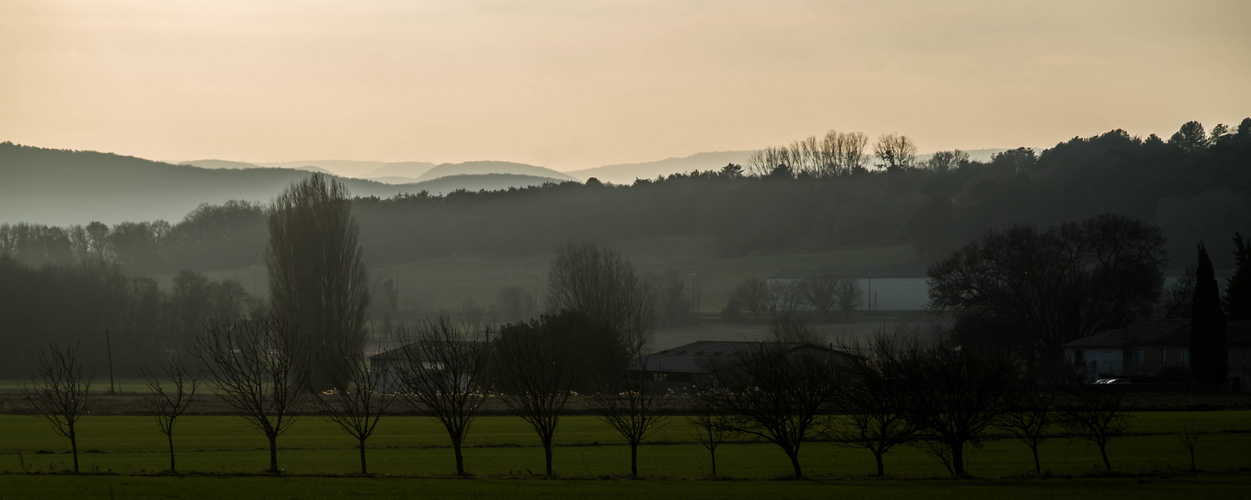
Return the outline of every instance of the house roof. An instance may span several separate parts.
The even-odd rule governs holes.
[[[1120,348],[1148,344],[1188,345],[1190,337],[1190,321],[1186,319],[1173,319],[1171,320],[1142,320],[1131,323],[1124,329],[1108,330],[1063,344],[1064,348]],[[1230,321],[1226,326],[1227,344],[1251,346],[1251,321]]]
[[[767,279],[776,280],[813,279],[829,277],[838,277],[861,278],[872,277],[881,278],[904,277],[926,277],[926,270],[924,266],[914,265],[880,266],[850,265],[841,265],[839,266],[829,266],[813,269],[791,270],[783,270],[770,275]]]
[[[649,356],[643,371],[656,372],[675,372],[702,373],[707,371],[706,367],[708,362],[718,359],[725,359],[737,353],[750,352],[750,350],[762,345],[774,346],[787,351],[802,349],[818,349],[844,356],[852,355],[831,348],[809,343],[738,341],[699,341],[657,352]]]
[[[384,351],[368,357],[371,362],[386,361],[395,361],[404,359],[404,348],[410,346],[415,345],[410,343],[403,346]],[[458,344],[458,349],[465,348],[482,344],[482,341],[456,340],[455,343]],[[469,350],[465,349],[466,353]]]

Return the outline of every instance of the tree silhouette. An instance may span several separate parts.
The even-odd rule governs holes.
[[[828,406],[833,402],[840,385],[835,378],[838,353],[808,344],[758,342],[746,343],[726,360],[709,360],[709,370],[726,389],[705,394],[719,413],[729,416],[724,427],[735,432],[753,435],[779,446],[789,459],[796,477],[804,476],[797,456],[803,443],[816,437],[827,419]]]
[[[342,367],[337,367],[363,348],[369,300],[369,285],[358,238],[358,229],[352,214],[346,186],[317,173],[289,187],[275,199],[270,208],[269,225],[270,239],[265,253],[270,281],[270,302],[275,314],[294,327],[312,354],[312,358],[332,364],[312,367],[311,384],[314,388],[323,389],[339,386],[331,377],[333,373],[347,373]]]
[[[342,362],[330,364],[334,369],[345,370],[340,373],[335,373],[333,378],[342,384],[329,391],[313,391],[315,403],[326,419],[338,425],[344,432],[357,440],[360,459],[361,474],[368,474],[366,455],[366,442],[372,435],[382,415],[395,399],[394,394],[383,389],[383,385],[388,375],[387,371],[370,365],[361,352],[349,356],[346,362]]]
[[[546,475],[554,475],[552,463],[554,435],[561,415],[573,391],[573,385],[577,375],[567,337],[588,326],[589,321],[579,313],[567,313],[556,316],[543,316],[540,320],[503,327],[496,342],[493,363],[495,385],[501,399],[535,430],[544,448]]]
[[[417,327],[415,335],[401,337],[401,358],[396,371],[402,386],[401,396],[410,404],[443,425],[452,443],[458,475],[466,475],[462,447],[479,408],[486,399],[486,372],[491,353],[490,332],[475,334],[455,325],[445,317],[440,317]]]
[[[638,477],[638,447],[641,442],[661,427],[668,418],[663,412],[672,394],[658,382],[649,377],[636,376],[646,365],[646,357],[637,356],[625,363],[617,363],[621,368],[611,372],[607,378],[601,381],[598,390],[591,394],[589,407],[624,438],[630,447],[631,477]]]
[[[1221,308],[1219,291],[1212,264],[1204,246],[1200,243],[1196,280],[1191,317],[1190,356],[1192,371],[1196,381],[1202,383],[1224,383],[1228,372],[1228,350],[1226,340],[1226,323]]]
[[[207,376],[219,397],[238,411],[246,421],[265,435],[269,444],[269,473],[280,473],[277,458],[277,439],[296,422],[308,394],[307,345],[298,338],[294,327],[274,316],[257,317],[213,321],[207,324],[204,331],[197,339],[196,353]]]
[[[77,442],[77,423],[87,412],[87,394],[91,384],[90,375],[86,374],[78,358],[78,347],[61,347],[54,342],[39,354],[37,376],[31,378],[30,385],[23,384],[22,391],[24,397],[38,415],[42,416],[53,428],[57,433],[70,440],[73,459],[73,472],[79,472],[79,466]]]
[[[156,418],[159,428],[167,437],[170,459],[170,472],[177,472],[173,440],[172,436],[177,419],[186,411],[194,397],[199,383],[198,379],[189,371],[180,358],[174,358],[162,366],[159,373],[144,367],[142,372],[149,390],[146,396],[148,406]]]
[[[1186,152],[1190,152],[1202,149],[1208,147],[1208,137],[1202,124],[1197,121],[1189,121],[1181,126],[1178,132],[1174,133],[1170,138],[1168,143]]]
[[[1243,239],[1241,233],[1236,233],[1234,237],[1235,269],[1234,273],[1227,279],[1223,301],[1224,311],[1229,321],[1251,320],[1251,243]]]

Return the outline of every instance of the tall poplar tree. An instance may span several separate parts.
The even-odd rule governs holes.
[[[1251,320],[1251,244],[1242,238],[1241,234],[1236,233],[1234,239],[1234,247],[1236,268],[1234,274],[1227,280],[1223,305],[1228,321]]]
[[[1191,319],[1190,358],[1195,381],[1202,383],[1223,383],[1228,373],[1228,354],[1226,342],[1226,326],[1220,303],[1220,295],[1212,264],[1204,246],[1199,243],[1199,256]]]
[[[292,185],[273,201],[268,222],[270,237],[265,256],[270,278],[271,307],[277,316],[297,328],[297,337],[307,344],[312,366],[310,384],[316,389],[326,389],[337,386],[332,373],[347,373],[346,366],[334,366],[357,356],[363,348],[366,335],[365,323],[369,300],[368,280],[358,239],[358,227],[351,213],[349,193],[343,184],[318,173]]]

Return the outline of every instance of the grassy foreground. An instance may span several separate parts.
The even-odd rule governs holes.
[[[0,497],[7,498],[276,498],[564,498],[649,498],[732,499],[745,498],[947,499],[1066,497],[1111,499],[1150,498],[1174,499],[1181,498],[1228,499],[1246,498],[1251,488],[1251,475],[1216,475],[1017,480],[816,480],[795,481],[572,479],[551,480],[422,478],[300,477],[114,476],[82,476],[0,475]]]
[[[993,440],[971,451],[970,472],[982,480],[950,480],[939,461],[911,447],[900,448],[885,459],[889,479],[875,479],[872,456],[865,451],[818,441],[805,445],[800,460],[810,480],[788,481],[789,463],[773,444],[750,441],[730,443],[718,449],[718,471],[722,479],[710,479],[708,453],[691,439],[685,418],[675,417],[640,449],[640,480],[628,480],[628,450],[610,428],[592,416],[572,416],[562,420],[554,459],[559,481],[540,477],[543,453],[531,430],[517,417],[497,416],[479,418],[472,429],[465,454],[473,479],[452,478],[452,454],[442,429],[424,417],[398,416],[383,418],[368,451],[372,478],[355,475],[359,467],[353,441],[320,417],[305,417],[280,439],[279,460],[285,475],[272,477],[259,473],[268,465],[264,439],[237,416],[186,416],[175,433],[180,476],[164,475],[169,463],[164,440],[150,417],[125,416],[85,417],[79,429],[82,476],[65,473],[71,462],[67,441],[34,416],[0,415],[0,498],[115,496],[185,498],[235,496],[288,498],[420,495],[436,497],[636,497],[661,494],[676,498],[799,498],[816,497],[879,498],[912,495],[922,498],[1078,495],[1114,498],[1171,497],[1238,498],[1251,492],[1251,411],[1213,412],[1140,412],[1132,436],[1113,441],[1108,451],[1118,476],[1104,473],[1095,447],[1059,436],[1042,445],[1043,477],[1034,477],[1028,448],[1011,439]],[[1189,472],[1189,456],[1177,435],[1185,423],[1204,431],[1197,450],[1198,476]]]

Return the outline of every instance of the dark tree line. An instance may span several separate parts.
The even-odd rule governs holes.
[[[1042,151],[1020,148],[1000,153],[988,162],[971,161],[960,151],[940,152],[924,163],[909,159],[907,144],[882,144],[879,169],[867,170],[868,159],[849,169],[847,160],[836,160],[838,133],[829,149],[815,138],[758,160],[769,168],[709,165],[709,170],[638,180],[631,186],[567,183],[495,192],[456,192],[443,196],[404,194],[389,198],[356,198],[352,204],[366,258],[372,266],[461,253],[521,254],[553,251],[556,242],[584,239],[611,241],[691,235],[713,237],[722,256],[735,256],[802,246],[877,243],[913,243],[927,259],[941,256],[991,229],[1026,223],[1043,226],[1112,213],[1160,225],[1169,242],[1166,249],[1176,262],[1195,261],[1194,241],[1209,241],[1218,267],[1230,267],[1227,234],[1232,230],[1251,231],[1251,118],[1234,128],[1217,126],[1209,134],[1199,123],[1189,122],[1170,139],[1134,137],[1121,129],[1086,138],[1076,138]],[[221,206],[202,206],[174,225],[159,221],[63,228],[19,224],[0,226],[0,251],[28,264],[67,263],[88,254],[109,256],[137,273],[222,269],[260,265],[266,240],[264,207],[233,201]],[[867,159],[867,145],[858,153]]]
[[[199,332],[202,322],[216,318],[231,317],[246,313],[256,305],[240,284],[233,281],[215,282],[198,273],[188,271],[176,275],[171,291],[162,291],[154,279],[126,276],[118,264],[99,260],[89,260],[78,264],[50,265],[34,268],[20,264],[10,257],[0,255],[0,330],[0,376],[24,376],[32,370],[39,351],[50,340],[83,345],[80,361],[100,374],[107,374],[110,351],[116,376],[140,376],[139,369],[149,360],[167,359],[166,352],[179,351]]]
[[[955,334],[962,344],[983,348],[1003,346],[1025,360],[1031,379],[1056,368],[1062,358],[1061,344],[1107,329],[1124,327],[1130,321],[1149,315],[1156,308],[1163,288],[1164,240],[1158,228],[1120,216],[1106,215],[1079,222],[1060,224],[1044,230],[1031,226],[1014,226],[989,233],[929,267],[931,308],[955,315]]]

